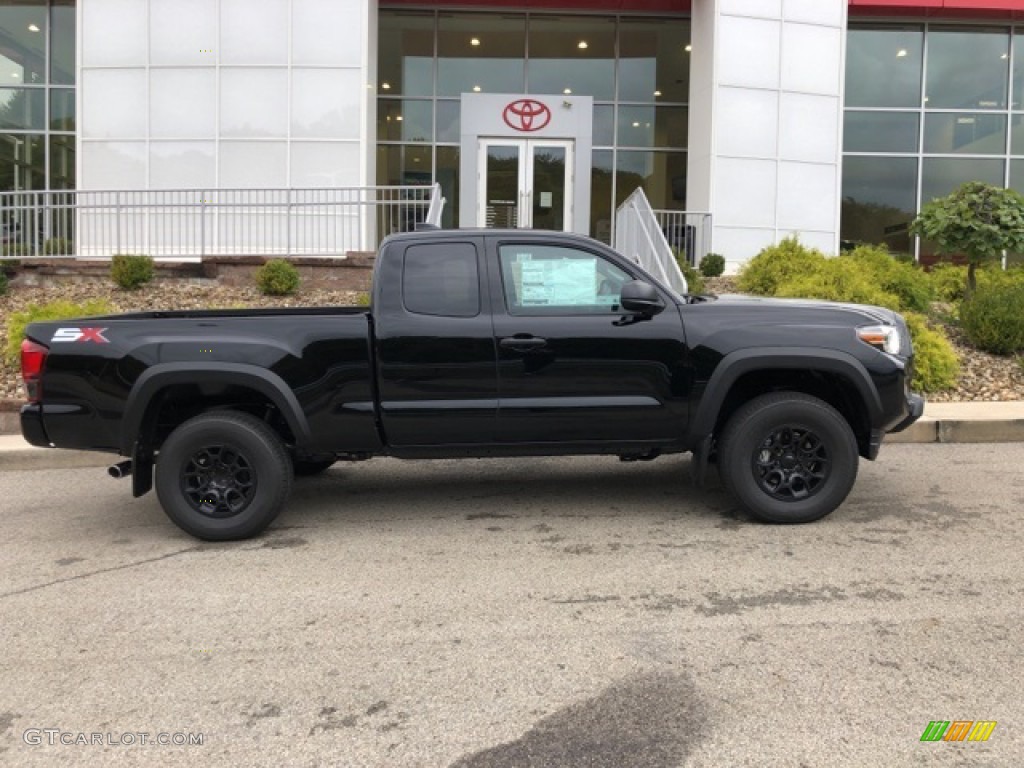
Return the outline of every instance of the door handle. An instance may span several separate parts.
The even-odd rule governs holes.
[[[500,340],[499,345],[501,348],[524,352],[542,348],[547,345],[547,340],[542,338],[529,336],[527,337],[509,337]]]

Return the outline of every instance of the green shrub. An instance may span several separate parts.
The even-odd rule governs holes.
[[[677,262],[686,281],[687,285],[687,293],[694,295],[701,294],[706,291],[706,287],[705,282],[700,272],[696,269],[689,265],[682,254],[677,254]]]
[[[74,250],[72,241],[62,238],[50,238],[45,241],[43,251],[45,255],[73,255]]]
[[[92,300],[82,304],[76,304],[66,300],[59,300],[43,305],[31,304],[22,311],[14,312],[7,318],[7,337],[4,356],[9,365],[17,365],[20,357],[20,348],[26,326],[33,322],[58,320],[108,314],[115,310],[106,300]]]
[[[355,305],[362,307],[369,307],[371,304],[371,297],[369,292],[359,292],[355,299]]]
[[[115,254],[111,262],[111,276],[114,282],[121,288],[125,290],[133,290],[152,280],[154,275],[154,265],[152,257],[145,255]]]
[[[31,250],[27,244],[8,244],[3,246],[0,255],[7,257],[23,257],[31,255]]]
[[[0,297],[6,294],[8,290],[8,278],[4,272],[0,271]]]
[[[967,338],[975,347],[992,353],[1004,355],[1024,350],[1024,281],[1015,281],[1011,278],[1004,278],[990,285],[980,280],[976,292],[968,299],[963,302],[960,308],[960,321]]]
[[[279,259],[275,259],[267,262],[255,272],[255,279],[259,290],[266,295],[281,296],[294,294],[299,285],[299,274],[294,265],[287,261]]]
[[[930,327],[925,316],[917,313],[906,313],[904,317],[910,331],[914,348],[914,371],[911,383],[912,390],[927,393],[936,392],[952,388],[956,385],[960,368],[958,356],[949,341],[941,330]]]
[[[743,292],[764,295],[774,295],[781,284],[794,278],[814,272],[825,262],[825,256],[820,251],[801,245],[796,237],[788,237],[776,245],[765,248],[753,259],[746,264],[740,273],[738,281],[738,289]]]
[[[720,276],[724,273],[726,265],[725,259],[722,255],[715,253],[709,253],[700,261],[699,270],[704,277],[716,277]]]
[[[842,259],[847,259],[858,265],[869,276],[870,280],[886,292],[896,295],[899,299],[900,309],[908,311],[927,312],[934,297],[934,290],[928,275],[915,265],[896,259],[885,247],[866,245],[862,245],[842,255]]]
[[[775,295],[782,297],[797,298],[811,298],[832,301],[873,305],[897,310],[901,309],[899,297],[879,286],[872,273],[864,269],[856,261],[845,258],[834,258],[821,261],[815,269],[804,274],[793,276],[778,286]]]
[[[967,267],[946,263],[940,263],[933,266],[928,274],[935,296],[940,300],[948,302],[957,302],[963,299],[967,281]]]

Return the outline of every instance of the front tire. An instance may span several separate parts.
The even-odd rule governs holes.
[[[719,469],[724,485],[745,510],[763,521],[778,523],[808,523],[824,517],[836,509],[847,497],[856,479],[859,459],[856,440],[852,430],[842,415],[826,402],[803,393],[781,392],[761,396],[741,406],[729,420],[719,441]]]
[[[293,478],[291,462],[280,437],[264,422],[249,414],[225,411],[217,411],[194,417],[174,430],[160,449],[156,469],[156,491],[164,511],[173,522],[188,533],[203,540],[216,541],[243,539],[258,535],[277,517],[289,495]]]

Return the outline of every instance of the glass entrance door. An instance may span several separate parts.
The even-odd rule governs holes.
[[[572,221],[573,141],[563,140],[481,139],[479,151],[480,182],[478,192],[478,226],[491,228],[528,228],[569,231]]]

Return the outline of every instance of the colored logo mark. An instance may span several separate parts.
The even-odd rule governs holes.
[[[511,103],[506,106],[503,113],[503,118],[506,124],[514,130],[525,132],[534,132],[542,129],[550,123],[552,116],[550,109],[541,102],[531,99],[522,99]]]
[[[973,742],[983,742],[988,740],[997,724],[997,721],[930,721],[919,741],[935,742],[939,741],[956,742],[968,741]]]
[[[103,334],[108,328],[75,328],[59,328],[55,333],[51,340],[53,342],[92,342],[102,344],[111,343]]]

